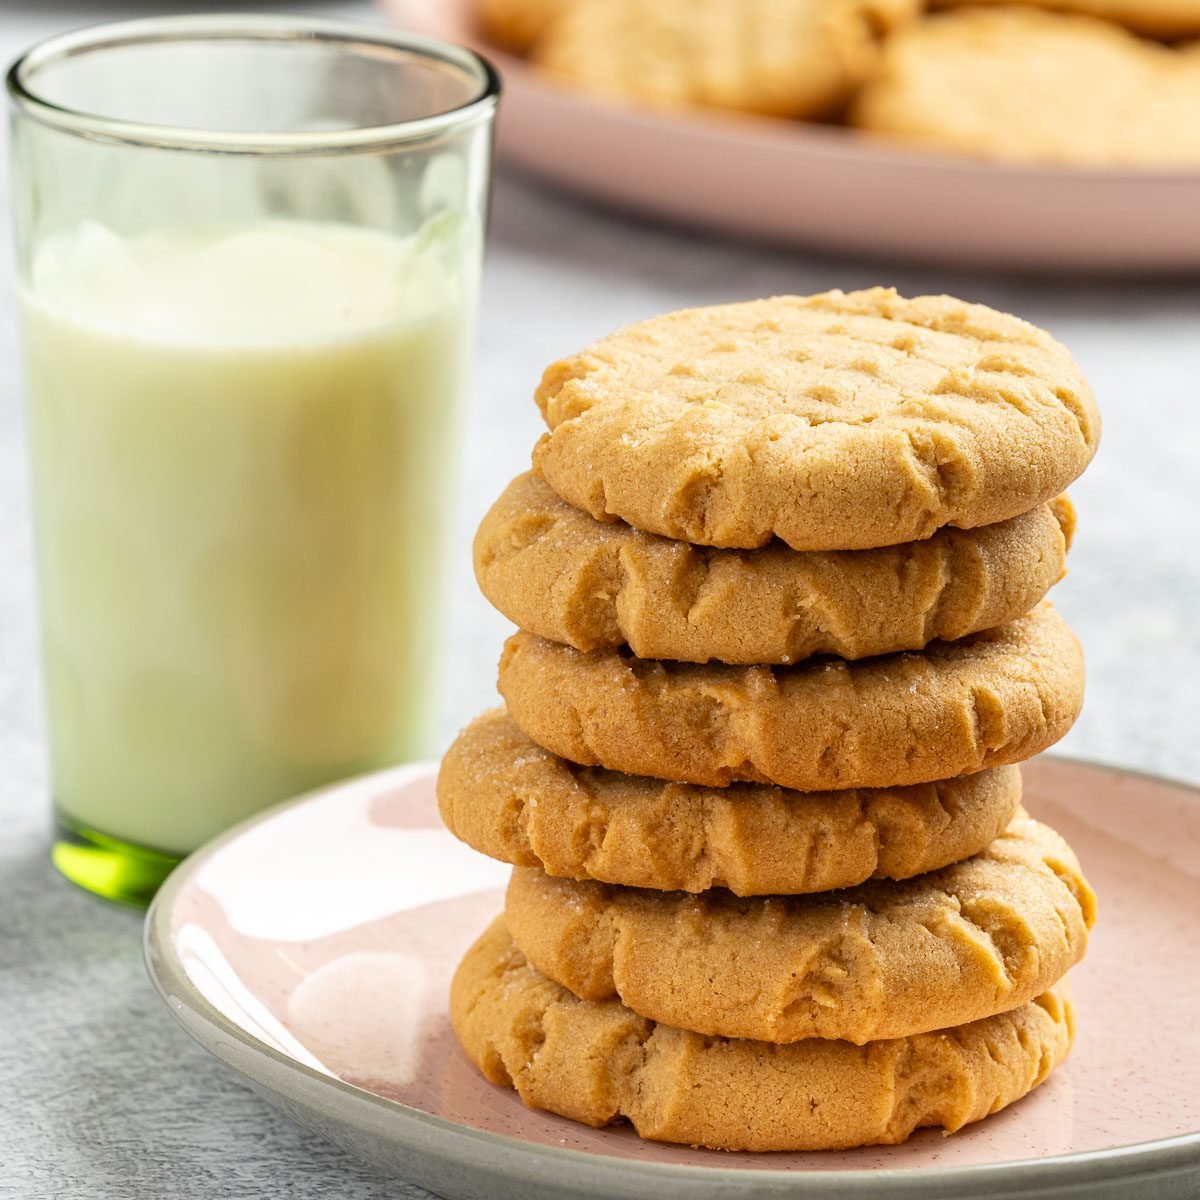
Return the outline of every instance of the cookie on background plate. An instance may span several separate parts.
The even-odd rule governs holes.
[[[515,478],[485,517],[473,543],[475,574],[482,592],[498,610],[524,630],[584,651],[628,645],[637,657],[750,664],[789,664],[822,652],[852,659],[921,648],[934,639],[955,639],[1023,616],[1062,577],[1074,526],[1074,510],[1065,496],[1008,521],[971,530],[943,529],[924,541],[871,550],[795,552],[781,543],[750,551],[712,549],[640,532],[622,522],[601,522],[563,502],[545,482],[529,474]]]
[[[475,0],[475,11],[477,22],[485,38],[498,47],[519,54],[526,53],[556,17],[576,0]]]
[[[521,631],[507,641],[500,661],[499,687],[514,721],[531,740],[564,758],[621,772],[718,787],[740,779],[802,790],[897,786],[947,779],[987,767],[1024,761],[1057,742],[1075,722],[1083,702],[1084,668],[1080,644],[1048,600],[1042,602],[1027,617],[955,642],[935,642],[921,652],[890,655],[854,662],[822,657],[790,667],[707,665],[641,660],[615,649],[583,653]]]
[[[1116,23],[1145,36],[1171,40],[1200,36],[1200,0],[1022,0],[1029,6],[1054,11],[1089,16]],[[933,8],[958,7],[963,4],[979,5],[994,4],[1012,5],[1012,0],[933,0]]]
[[[568,85],[599,96],[657,108],[707,107],[790,118],[820,117],[837,112],[878,63],[880,39],[920,12],[920,0],[571,0],[547,26],[533,47],[532,58],[542,69]]]
[[[703,1034],[784,1043],[815,1037],[850,1041],[856,1045],[959,1025],[1026,1004],[1051,986],[1084,956],[1096,902],[1072,851],[1057,833],[1020,812],[1003,834],[971,859],[906,881],[882,881],[810,896],[736,898],[720,889],[694,895],[627,888],[550,877],[537,868],[514,868],[504,914],[513,939],[533,967],[583,1000],[618,999],[638,1015]]]
[[[853,125],[924,147],[1010,162],[1088,167],[1195,167],[1200,165],[1200,54],[1184,53],[1140,39],[1114,25],[1088,17],[1063,15],[1027,8],[966,8],[935,15],[902,32],[886,46],[881,67],[856,98],[851,114]]]
[[[1097,448],[1100,426],[1092,392],[1067,350],[1047,333],[1015,317],[941,295],[904,299],[889,288],[770,299],[675,312],[627,327],[548,368],[535,395],[550,429],[534,449],[534,468],[564,500],[600,519],[618,517],[639,529],[688,542],[731,548],[758,548],[776,536],[796,550],[863,549],[922,540],[944,525],[970,528],[1008,520],[1054,498],[1085,469]]]
[[[950,1132],[1006,1106],[1038,1086],[1068,1056],[1075,1021],[1066,980],[1014,1010],[951,1030],[855,1047],[849,1043],[816,1039],[785,1045],[706,1037],[643,1019],[615,1001],[583,1002],[533,969],[512,942],[502,918],[497,920],[468,952],[453,980],[450,1008],[454,1030],[468,1056],[492,1083],[515,1088],[525,1103],[597,1127],[626,1117],[643,1138],[729,1150],[816,1150],[901,1142],[919,1126],[941,1126]]]
[[[710,789],[577,766],[534,745],[501,709],[480,716],[460,734],[443,759],[437,785],[440,812],[450,832],[484,854],[520,866],[538,866],[550,875],[662,890],[697,892],[720,886],[740,896],[815,892],[848,887],[872,878],[908,878],[975,855],[1005,830],[1020,803],[1021,781],[1017,766],[1000,767],[959,778],[904,788],[856,789],[833,792],[797,792],[754,783]]]

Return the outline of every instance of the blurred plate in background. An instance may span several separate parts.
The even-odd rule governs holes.
[[[524,61],[484,44],[473,24],[471,0],[381,0],[392,19],[410,28],[483,51],[500,70],[505,86],[498,131],[501,158],[584,195],[655,216],[733,234],[836,252],[957,266],[1043,271],[1155,272],[1184,273],[1200,270],[1200,170],[1182,171],[1021,167],[911,151],[846,129],[723,113],[665,114],[608,103],[549,82]]]

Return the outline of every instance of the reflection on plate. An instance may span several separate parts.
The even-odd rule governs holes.
[[[1200,267],[1200,172],[1013,166],[913,151],[845,129],[721,113],[663,114],[599,101],[549,82],[525,62],[481,43],[471,20],[471,0],[380,0],[397,24],[450,41],[471,44],[498,65],[505,87],[497,129],[502,157],[549,180],[603,201],[693,225],[819,249],[940,264],[1045,271],[1140,271],[1191,273]]]
[[[189,1033],[289,1114],[370,1162],[446,1196],[560,1200],[568,1176],[578,1197],[681,1197],[739,1196],[970,1197],[1069,1195],[1160,1200],[1195,1195],[1200,1181],[1200,1038],[1194,1012],[1200,931],[1200,792],[1168,782],[1063,760],[1043,759],[1026,769],[1026,806],[1060,830],[1076,848],[1101,899],[1101,916],[1086,962],[1071,974],[1080,1013],[1079,1039],[1068,1063],[1031,1097],[949,1139],[928,1130],[901,1146],[815,1154],[730,1154],[643,1142],[625,1127],[595,1130],[524,1108],[514,1094],[485,1083],[458,1048],[449,1026],[446,989],[457,960],[499,907],[508,870],[456,842],[438,822],[431,766],[402,767],[302,798],[242,825],[185,862],[160,893],[147,921],[147,957],[152,978],[173,1013]]]

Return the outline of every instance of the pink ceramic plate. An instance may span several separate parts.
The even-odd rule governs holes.
[[[723,114],[665,115],[603,102],[550,84],[524,61],[484,45],[471,20],[472,0],[381,0],[385,8],[400,25],[481,50],[499,67],[505,89],[497,128],[503,158],[587,195],[656,215],[737,234],[836,251],[954,265],[1041,270],[1194,272],[1200,264],[1200,171],[1146,171],[1020,167],[919,152],[840,128]]]
[[[161,891],[147,922],[148,960],[152,977],[174,1014],[189,1032],[284,1110],[367,1160],[446,1196],[508,1200],[647,1195],[685,1200],[733,1196],[1037,1197],[1069,1195],[1160,1200],[1200,1196],[1200,1027],[1195,1014],[1200,949],[1200,791],[1170,782],[1065,760],[1044,759],[1026,768],[1026,804],[1072,841],[1100,897],[1100,919],[1086,962],[1071,975],[1081,1017],[1078,1041],[1067,1065],[1027,1100],[950,1138],[926,1130],[902,1146],[823,1154],[727,1154],[642,1142],[627,1128],[594,1130],[524,1107],[513,1093],[485,1083],[455,1044],[446,1014],[448,981],[460,956],[501,905],[508,870],[455,842],[437,821],[432,766],[403,767],[299,799],[244,824],[189,859]]]

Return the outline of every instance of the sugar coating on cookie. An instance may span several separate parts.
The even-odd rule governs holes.
[[[640,1016],[709,1035],[789,1042],[815,1037],[847,1040],[856,1044],[925,1032],[997,1014],[1028,1002],[1052,985],[1084,956],[1096,902],[1073,853],[1060,836],[1021,812],[1002,835],[969,860],[906,881],[870,882],[859,887],[809,896],[737,898],[719,889],[697,895],[636,889],[550,877],[537,868],[515,868],[506,898],[506,921],[516,944],[536,969],[585,1000],[619,999]]]
[[[534,449],[534,468],[564,500],[600,519],[621,518],[638,529],[699,544],[736,548],[758,548],[775,536],[797,550],[865,549],[925,539],[941,526],[976,527],[1014,518],[1057,496],[1086,467],[1098,445],[1099,421],[1091,389],[1064,347],[1043,331],[1013,316],[941,295],[904,299],[889,288],[770,299],[675,312],[625,328],[548,368],[535,395],[550,429]]]
[[[643,533],[622,522],[601,522],[563,502],[545,482],[527,473],[512,482],[482,521],[474,542],[474,569],[481,590],[495,607],[522,629],[581,650],[628,645],[637,657],[750,664],[789,664],[822,652],[852,659],[923,647],[934,639],[954,639],[1010,621],[1030,610],[1063,575],[1075,514],[1066,496],[1008,521],[972,530],[945,528],[923,541],[872,550],[795,552],[778,541],[757,551],[719,550]]]
[[[451,990],[451,1022],[467,1055],[493,1084],[515,1088],[525,1103],[597,1127],[627,1118],[643,1138],[729,1150],[818,1150],[903,1142],[917,1127],[942,1126],[948,1133],[999,1110],[1036,1088],[1067,1057],[1073,1037],[1074,1016],[1065,979],[1026,1005],[958,1028],[856,1047],[848,1043],[816,1039],[785,1045],[707,1037],[648,1021],[614,1001],[584,1002],[538,973],[518,951],[500,918],[477,941],[458,968]]]
[[[833,792],[796,792],[761,784],[734,784],[727,788],[704,788],[578,766],[542,750],[523,735],[502,709],[480,716],[460,734],[443,759],[437,785],[440,812],[450,832],[481,852],[515,865],[539,867],[550,875],[662,890],[697,892],[720,886],[740,896],[814,892],[849,887],[871,878],[907,878],[974,855],[1006,829],[1022,795],[1019,768],[1012,766],[906,788],[855,789]]]
[[[500,663],[499,687],[514,721],[537,744],[575,762],[633,774],[719,787],[741,779],[803,790],[901,786],[941,779],[1030,758],[1062,738],[1077,718],[1083,702],[1084,668],[1079,642],[1047,600],[1024,618],[955,642],[935,642],[921,652],[887,655],[854,663],[820,657],[793,667],[705,665],[640,660],[614,649],[585,653],[521,632],[507,641]]]
[[[918,0],[654,0],[573,0],[545,30],[531,56],[541,68],[567,84],[598,96],[661,108],[707,107],[786,117],[819,117],[837,111],[878,63],[880,37],[917,15]]]
[[[850,119],[861,128],[930,148],[1008,161],[1079,166],[1193,166],[1200,163],[1200,57],[1141,40],[1114,25],[1090,18],[1015,8],[971,8],[939,14],[912,26],[887,44],[880,69],[857,96]]]

